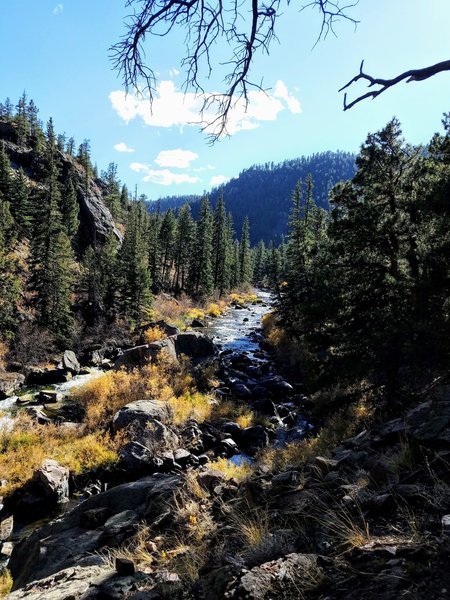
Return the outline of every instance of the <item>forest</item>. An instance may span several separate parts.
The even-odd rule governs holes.
[[[213,189],[209,195],[210,201],[213,207],[222,195],[228,208],[232,213],[239,232],[246,215],[250,220],[252,245],[256,245],[261,239],[267,246],[272,241],[278,245],[287,234],[292,191],[299,179],[305,180],[309,176],[313,177],[315,202],[321,207],[329,209],[328,195],[333,186],[340,181],[352,178],[355,171],[355,156],[351,153],[339,151],[335,152],[328,151],[296,159],[286,160],[279,164],[269,163],[261,165],[254,165],[242,171],[239,175],[219,188]],[[163,210],[169,207],[175,208],[185,202],[190,203],[193,215],[198,215],[201,197],[163,197],[149,204],[152,211],[158,206]]]
[[[117,178],[117,167],[113,162],[99,175],[91,160],[89,143],[86,139],[75,150],[75,141],[56,134],[51,118],[44,128],[38,117],[38,108],[23,93],[15,108],[9,99],[0,105],[0,134],[4,132],[0,145],[0,190],[1,212],[0,237],[1,281],[0,328],[4,342],[21,348],[25,337],[32,337],[40,330],[60,348],[69,344],[86,329],[102,322],[107,326],[121,321],[137,328],[148,317],[154,293],[169,292],[175,295],[189,294],[200,301],[251,284],[253,260],[248,219],[244,219],[238,237],[235,233],[232,214],[228,212],[222,197],[213,211],[207,197],[202,201],[197,220],[192,217],[190,205],[185,204],[175,212],[171,209],[158,213],[148,213],[145,195],[130,194]],[[97,192],[110,216],[109,230],[86,233],[88,217],[80,212],[79,196],[86,198]]]
[[[145,592],[159,587],[143,573],[174,571],[168,593],[180,599],[235,597],[263,598],[277,590],[287,598],[300,589],[303,597],[359,598],[369,579],[375,585],[370,599],[431,586],[438,595],[447,551],[441,537],[448,487],[448,404],[450,228],[450,115],[443,115],[443,133],[436,133],[425,147],[406,143],[396,117],[366,138],[357,155],[324,153],[305,159],[251,168],[212,196],[168,208],[171,199],[149,212],[147,196],[130,193],[118,178],[114,162],[98,175],[87,139],[76,148],[74,139],[56,133],[51,118],[43,128],[36,105],[23,94],[15,107],[8,98],[0,107],[0,308],[2,396],[19,406],[10,427],[0,431],[2,487],[5,495],[0,517],[4,540],[22,523],[36,522],[22,544],[0,545],[9,566],[0,572],[0,593],[21,599],[23,586],[55,585],[55,599],[67,585],[77,599],[96,573],[107,574],[128,596],[133,585]],[[294,183],[284,229],[269,218],[258,231],[271,230],[275,238],[253,245],[248,216],[237,237],[225,197],[233,207],[233,185],[242,192],[240,210],[253,210],[260,180],[266,202],[273,186],[283,189],[298,170],[312,169]],[[392,539],[406,555],[398,585],[387,575],[374,580],[380,559],[373,556],[373,544],[382,545]],[[70,497],[77,499],[75,509],[57,525],[45,520]],[[231,553],[246,569],[225,571],[223,583],[215,579]],[[61,391],[73,377],[88,377],[62,400]],[[416,547],[427,550],[430,562],[417,564]],[[281,580],[267,581],[259,570],[275,569]],[[62,539],[79,548],[74,554],[61,551]],[[95,551],[94,571],[80,565]],[[221,345],[201,332],[205,325],[213,330]],[[73,565],[81,571],[75,581],[64,569]],[[140,488],[157,504],[142,504]],[[35,555],[44,538],[49,554]],[[79,523],[88,532],[80,543]],[[323,564],[333,569],[332,577],[325,576]],[[105,522],[103,498],[110,504]],[[275,199],[273,211],[285,214]],[[407,540],[397,532],[412,531]],[[105,582],[100,594],[110,593]]]

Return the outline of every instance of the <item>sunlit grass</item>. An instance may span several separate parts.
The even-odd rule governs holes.
[[[239,483],[248,480],[253,473],[253,466],[247,462],[243,462],[242,464],[238,465],[225,458],[219,458],[216,460],[208,463],[207,466],[209,469],[218,471],[222,473],[226,476],[226,479],[233,479]]]
[[[44,459],[51,458],[70,469],[71,473],[78,474],[103,466],[111,465],[117,461],[117,451],[119,440],[113,440],[104,432],[85,433],[82,426],[68,428],[63,426],[53,424],[47,425],[40,425],[36,423],[27,415],[20,415],[15,421],[14,430],[7,432],[3,430],[0,434],[0,472],[7,483],[1,490],[6,495],[22,485],[32,477],[33,473],[42,463]]]

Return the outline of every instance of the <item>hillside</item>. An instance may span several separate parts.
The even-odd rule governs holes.
[[[338,181],[351,179],[355,171],[355,157],[351,153],[339,151],[335,152],[327,151],[274,164],[273,162],[262,165],[254,165],[242,171],[237,178],[233,178],[221,188],[211,190],[210,199],[214,206],[223,190],[226,208],[233,213],[235,230],[240,232],[245,215],[249,217],[251,228],[251,240],[254,245],[262,238],[266,244],[273,240],[278,240],[287,233],[287,226],[293,189],[299,179],[305,180],[308,175],[312,175],[314,183],[314,198],[318,206],[329,209],[328,193]],[[192,196],[173,196],[159,199],[159,205],[163,211],[169,207],[176,208],[187,202],[191,204],[194,216],[199,209],[200,197]],[[157,203],[152,203],[152,210],[156,209]]]

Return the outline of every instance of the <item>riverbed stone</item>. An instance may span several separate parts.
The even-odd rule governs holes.
[[[145,427],[147,423],[156,420],[164,424],[168,423],[172,417],[172,412],[168,404],[159,400],[149,399],[132,402],[126,405],[122,408],[114,415],[112,423],[113,431],[116,432],[127,427],[133,422],[137,422],[141,427]]]
[[[77,357],[74,352],[70,350],[66,350],[63,355],[61,363],[61,368],[65,369],[75,375],[79,373],[81,367]]]
[[[69,497],[69,468],[60,465],[57,461],[51,459],[45,459],[38,470],[33,474],[33,480],[39,490],[50,502],[57,503],[66,502]]]
[[[0,400],[5,399],[13,395],[16,390],[22,386],[25,380],[25,376],[21,373],[7,372],[0,372]]]

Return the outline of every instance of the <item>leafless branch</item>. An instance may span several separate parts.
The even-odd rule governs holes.
[[[127,31],[120,41],[110,48],[113,66],[121,75],[126,91],[132,88],[138,92],[147,93],[151,104],[156,90],[157,78],[152,63],[147,61],[144,48],[146,36],[167,36],[174,29],[186,31],[186,50],[182,65],[185,70],[184,92],[190,90],[204,96],[203,112],[212,107],[217,108],[217,117],[211,122],[203,122],[203,129],[207,131],[212,143],[227,133],[227,119],[232,108],[242,101],[248,106],[250,88],[263,90],[263,82],[257,83],[250,78],[250,71],[256,55],[268,53],[271,43],[276,37],[276,23],[281,14],[281,8],[290,4],[292,0],[128,0],[126,5],[132,11],[126,20]],[[312,0],[302,8],[317,7],[323,16],[319,39],[334,31],[333,26],[336,20],[347,19],[356,24],[355,20],[347,16],[347,10],[355,6],[358,0],[346,4],[340,0]],[[204,79],[209,77],[216,65],[229,66],[229,71],[224,78],[224,91],[219,94],[206,95]],[[230,50],[230,57],[224,64],[213,59],[214,44],[222,39]]]
[[[408,70],[391,79],[385,79],[372,77],[363,71],[364,61],[361,62],[359,73],[354,77],[345,85],[339,90],[340,92],[348,88],[358,81],[363,80],[368,81],[368,87],[379,86],[379,88],[365,93],[348,103],[347,102],[347,93],[344,94],[344,111],[350,109],[358,103],[368,98],[375,98],[388,89],[396,85],[402,81],[406,80],[406,84],[413,81],[422,81],[431,77],[441,72],[450,71],[450,59],[424,68]]]

